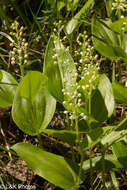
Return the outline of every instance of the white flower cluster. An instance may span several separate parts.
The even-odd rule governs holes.
[[[25,38],[23,38],[24,27],[23,26],[19,28],[19,24],[16,20],[11,26],[12,32],[11,30],[10,34],[13,38],[14,40],[11,44],[10,42],[10,46],[12,49],[10,52],[10,58],[12,66],[14,64],[16,64],[20,65],[27,64],[28,58],[27,50],[28,46],[28,43],[27,43]]]
[[[112,4],[112,10],[120,10],[124,12],[127,11],[127,1],[125,0],[114,0],[114,2]]]
[[[100,69],[99,64],[100,66],[100,62],[98,60],[98,55],[94,53],[94,48],[91,44],[91,40],[86,33],[85,31],[84,34],[80,34],[81,40],[79,40],[79,36],[77,41],[78,43],[82,48],[80,52],[81,57],[79,67],[78,65],[78,70],[80,74],[80,77],[82,81],[83,85],[82,84],[82,89],[88,93],[88,95],[90,94],[93,89],[95,89],[96,85],[96,81],[97,81],[99,75],[98,74],[98,70]],[[81,41],[82,39],[82,43]]]
[[[71,72],[73,71],[68,71],[72,76],[70,77],[76,77],[78,82],[75,81],[71,86],[73,90],[69,92],[64,88],[63,90],[62,90],[65,97],[67,96],[71,97],[71,99],[64,101],[63,104],[65,107],[69,107],[70,109],[70,111],[64,111],[65,114],[69,113],[68,114],[71,116],[68,118],[73,119],[75,119],[75,110],[77,110],[83,106],[84,106],[84,101],[82,101],[82,95],[80,91],[84,91],[87,95],[88,96],[96,87],[97,81],[99,76],[98,72],[100,63],[98,61],[98,54],[97,56],[94,52],[94,48],[91,44],[91,40],[86,33],[85,31],[84,34],[79,34],[78,38],[77,39],[77,43],[78,43],[80,48],[77,50],[75,52],[79,59],[75,64],[77,68],[77,71],[74,73]],[[87,117],[83,112],[79,114],[78,117],[85,120],[87,119]],[[64,83],[67,83],[66,79],[64,79]],[[73,109],[74,111],[74,112],[72,111]]]

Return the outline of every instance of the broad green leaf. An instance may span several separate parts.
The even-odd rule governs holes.
[[[114,97],[117,102],[120,103],[127,105],[127,87],[124,86],[117,82],[114,82],[112,85],[113,89]]]
[[[47,47],[44,64],[44,73],[47,75],[48,79],[48,89],[52,95],[53,96],[61,103],[62,103],[64,99],[69,99],[73,98],[71,96],[72,90],[74,90],[74,87],[72,87],[72,84],[75,84],[76,80],[75,74],[76,70],[73,59],[72,58],[69,53],[69,52],[63,45],[59,39],[54,35],[50,37],[50,39]],[[69,94],[68,96],[64,96],[62,92],[63,87],[66,91],[68,95]],[[55,56],[55,59],[52,57]]]
[[[116,128],[113,126],[108,126],[106,127],[98,127],[94,128],[88,132],[87,133],[85,138],[83,139],[82,144],[82,149],[85,151],[89,149],[91,147],[92,147],[101,142],[102,138],[108,134],[114,129]]]
[[[12,106],[13,100],[15,95],[16,89],[18,85],[18,83],[11,74],[6,72],[7,71],[1,70],[0,71],[0,106],[5,107]]]
[[[100,122],[104,122],[107,118],[108,116],[108,112],[103,98],[99,90],[100,89],[96,89],[92,97],[91,102],[91,113],[92,115],[96,120]]]
[[[64,189],[68,189],[73,190],[75,189],[77,175],[78,173],[78,168],[77,164],[76,164],[71,161],[72,164],[71,165],[73,164],[73,168],[69,165],[67,161],[64,157],[56,155],[52,153],[47,152],[31,144],[27,143],[19,143],[15,145],[12,148],[28,165],[35,173],[44,178],[50,182]]]
[[[92,29],[93,39],[93,43],[96,49],[97,50],[104,56],[105,56],[111,59],[118,60],[122,59],[127,61],[127,55],[125,47],[123,47],[125,42],[123,42],[121,43],[120,35],[111,30],[111,27],[112,23],[110,19],[106,20],[98,19],[94,17],[92,23]]]
[[[101,75],[100,78],[98,88],[104,100],[106,108],[107,108],[108,114],[108,116],[109,118],[112,114],[114,110],[114,99],[112,86],[109,79],[108,78],[105,74]]]
[[[127,170],[127,144],[122,141],[118,142],[114,144],[113,144],[112,148],[113,146],[113,152],[116,157],[123,166],[123,168],[126,168]]]
[[[78,24],[81,24],[82,20],[81,22],[81,16],[86,15],[88,14],[93,7],[94,5],[94,0],[88,0],[78,13],[69,21],[66,27],[66,30],[67,34],[70,34],[74,31]]]
[[[64,90],[66,91],[66,95],[64,95],[64,100],[66,100],[71,101],[72,99],[72,95],[74,92],[76,87],[74,86],[76,83],[76,79],[75,72],[76,74],[76,69],[73,58],[71,56],[68,49],[65,48],[59,39],[55,36],[54,37],[54,42],[57,56],[59,68],[61,76],[61,78]]]
[[[61,76],[61,74],[59,68],[58,62],[54,62],[58,60],[54,60],[53,56],[56,54],[54,41],[54,37],[52,36],[51,36],[48,43],[46,50],[44,64],[44,69],[43,69],[45,74],[47,75],[48,79],[48,89],[49,91],[52,95],[54,97],[60,102],[62,103],[64,98],[63,97],[62,89],[63,87]]]
[[[99,80],[98,87],[94,94],[92,98],[92,104],[91,102],[92,108],[92,114],[95,119],[102,122],[108,118],[106,117],[110,117],[112,114],[114,110],[114,98],[113,93],[112,86],[108,78],[105,74],[101,74]]]
[[[113,143],[118,142],[123,139],[124,139],[127,134],[127,118],[125,119],[121,122],[114,128],[113,127],[113,131],[112,128],[110,132],[109,130],[109,134],[108,132],[101,140],[102,145],[105,145],[103,146],[108,147],[112,145]]]
[[[103,137],[108,133],[114,129],[114,126],[109,126],[102,128],[103,127],[99,127],[93,128],[93,129],[89,131],[86,129],[79,131],[79,136],[84,135],[86,135],[82,142],[81,146],[84,151],[89,149],[89,148],[94,146],[100,142],[102,138]],[[56,137],[61,140],[68,143],[69,144],[73,146],[75,145],[76,137],[76,131],[64,130],[58,130],[48,129],[44,129],[41,131],[49,135],[50,136]]]
[[[61,140],[70,144],[70,145],[74,145],[75,144],[76,136],[76,132],[75,131],[65,130],[57,130],[49,129],[45,129],[41,131],[49,135],[50,136],[56,137]]]
[[[125,18],[122,18],[114,22],[113,22],[111,26],[114,31],[117,32],[122,33],[127,31],[127,17],[123,17]]]
[[[31,100],[29,101],[33,102],[35,98],[38,93],[42,88],[43,84],[44,86],[47,81],[47,79],[42,73],[35,71],[37,72],[33,71],[32,71],[30,72],[24,77],[23,81],[21,81],[20,86],[20,95],[25,98]]]
[[[45,129],[51,120],[53,116],[55,111],[56,103],[55,99],[50,95],[46,87],[45,80],[46,82],[47,77],[40,73],[36,71],[31,72],[30,70],[31,74],[29,73],[25,76],[19,85],[17,89],[12,108],[12,115],[13,119],[19,128],[26,133],[30,135],[37,135],[41,133],[42,129]],[[36,79],[36,84],[34,83],[31,91],[31,85],[27,85],[29,84],[25,82],[28,77],[30,82],[34,79],[33,77],[35,73]],[[26,85],[28,94],[25,92],[24,94],[24,90],[26,89]],[[40,88],[39,83],[42,84],[41,91]],[[30,91],[31,92],[32,96],[28,96]],[[40,74],[42,75],[40,81]],[[36,76],[39,75],[38,77]]]
[[[106,171],[109,172],[107,171],[122,169],[123,167],[120,162],[119,162],[114,154],[106,154],[104,158],[105,171]],[[94,172],[95,170],[97,171],[99,171],[97,170],[102,171],[102,158],[101,156],[97,156],[99,157],[92,158],[92,164]],[[90,170],[90,160],[87,160],[83,162],[83,169],[86,173],[87,172]]]

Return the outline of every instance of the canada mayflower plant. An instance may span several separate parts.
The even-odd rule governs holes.
[[[121,186],[126,183],[127,155],[127,118],[125,118],[127,102],[127,88],[123,85],[122,74],[126,75],[127,55],[127,1],[123,0],[109,0],[101,1],[89,0],[83,1],[75,0],[71,1],[57,0],[38,0],[34,10],[30,4],[31,0],[27,1],[23,1],[22,6],[29,5],[21,15],[23,9],[19,10],[19,4],[14,1],[9,1],[9,6],[7,10],[2,4],[3,0],[0,5],[0,18],[6,17],[6,11],[10,10],[10,6],[14,5],[15,14],[20,13],[17,17],[19,22],[15,21],[11,26],[9,22],[13,19],[5,19],[9,34],[4,31],[0,31],[1,38],[0,39],[1,46],[0,51],[7,52],[7,55],[0,54],[1,69],[0,72],[0,108],[3,112],[0,116],[7,110],[2,107],[9,109],[5,118],[10,117],[5,123],[10,123],[5,128],[4,132],[6,132],[6,128],[11,125],[7,134],[11,136],[9,140],[14,137],[13,145],[10,150],[0,145],[3,153],[10,151],[15,160],[18,157],[26,162],[33,172],[49,182],[45,186],[37,186],[37,188],[49,188],[55,189],[60,188],[64,190],[78,190],[82,189],[93,190],[97,189],[104,190],[119,190],[119,187],[125,189]],[[5,37],[11,42],[9,48],[5,51],[2,41]],[[19,139],[15,138],[17,131],[14,131],[16,126],[25,134]],[[54,115],[60,116],[61,120],[58,125],[52,125]],[[38,68],[38,60],[42,60],[41,66]],[[23,182],[32,184],[34,180]],[[55,142],[55,148],[52,149],[53,142]],[[31,12],[25,16],[28,9]],[[7,145],[6,136],[4,136],[4,140]],[[2,182],[1,174],[0,181]],[[37,175],[32,175],[33,178]],[[17,142],[18,140],[23,142]]]

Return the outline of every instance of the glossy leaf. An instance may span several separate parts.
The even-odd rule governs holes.
[[[13,119],[19,128],[26,133],[30,135],[37,135],[41,133],[42,129],[45,129],[51,120],[55,111],[56,102],[54,98],[50,95],[46,87],[46,79],[48,78],[39,72],[35,71],[30,71],[23,79],[19,85],[18,89],[17,89],[12,108],[12,115]],[[36,76],[36,84],[33,82],[33,86],[29,85],[33,80],[35,80],[34,76]],[[39,82],[42,86],[40,91],[40,87]],[[31,82],[26,82],[27,80]]]
[[[114,98],[113,93],[112,86],[109,79],[108,78],[105,74],[101,75],[100,78],[98,88],[104,100],[108,113],[108,116],[109,118],[112,114],[114,110]]]
[[[45,129],[41,131],[49,135],[50,136],[56,137],[61,140],[65,142],[71,144],[69,145],[74,145],[75,144],[76,136],[76,132],[75,131],[65,130],[57,130],[49,129]]]
[[[119,162],[114,154],[106,154],[104,159],[105,171],[109,172],[107,171],[122,169],[123,167],[120,162]],[[96,169],[96,171],[100,170],[98,171],[102,171],[102,158],[101,156],[97,156],[99,157],[92,158],[92,165],[95,172]],[[87,160],[83,162],[83,169],[86,173],[87,172],[90,170],[90,160]]]
[[[127,23],[126,25],[127,21],[127,17],[123,17],[125,18],[122,18],[112,23],[112,25],[111,25],[113,30],[116,32],[122,33],[127,31]],[[125,24],[124,25],[124,23],[125,23]]]
[[[120,103],[127,105],[127,87],[124,86],[117,82],[114,82],[112,85],[113,89],[114,97],[117,102]]]
[[[111,128],[111,132],[110,130],[101,140],[102,145],[105,145],[103,146],[108,147],[112,145],[113,143],[118,142],[123,139],[124,139],[124,138],[127,134],[127,118],[125,119],[121,122],[120,123],[119,125],[115,126],[115,128]]]
[[[28,165],[35,173],[49,181],[57,186],[62,187],[60,188],[74,190],[75,188],[76,179],[78,171],[78,167],[74,162],[73,164],[73,168],[69,165],[67,161],[64,157],[56,155],[52,153],[47,152],[39,148],[38,148],[31,144],[27,143],[19,143],[15,145],[12,148]]]
[[[123,47],[125,42],[122,42],[121,44],[120,36],[119,34],[112,31],[111,27],[112,23],[111,20],[105,20],[94,18],[93,17],[92,25],[93,43],[95,47],[102,55],[107,57],[111,59],[118,60],[122,59],[127,61],[127,55],[125,47]]]
[[[54,36],[54,40],[55,46],[58,62],[60,72],[61,76],[61,78],[64,90],[66,91],[66,95],[64,95],[64,100],[68,100],[68,101],[72,100],[72,95],[70,94],[73,94],[75,90],[75,88],[74,84],[76,84],[76,79],[75,72],[76,74],[76,69],[73,58],[71,56],[68,49],[65,49],[65,47],[63,45],[56,36]]]
[[[107,0],[105,1],[106,3],[106,8],[108,16],[109,18],[111,16],[112,12],[112,6],[113,0]]]
[[[48,88],[51,94],[61,103],[62,103],[64,99],[69,99],[73,98],[70,96],[66,96],[66,97],[63,95],[62,91],[63,87],[65,89],[67,93],[71,93],[74,88],[73,86],[72,88],[72,84],[74,84],[76,80],[75,74],[76,70],[73,59],[72,58],[70,55],[68,50],[66,50],[62,43],[59,40],[54,34],[50,39],[47,47],[44,64],[44,73],[47,75],[48,79]],[[53,56],[55,55],[55,61],[53,57]],[[70,71],[72,72],[69,72]]]
[[[81,22],[81,16],[86,15],[87,15],[88,12],[93,8],[94,4],[94,0],[88,0],[78,13],[70,20],[66,27],[66,30],[67,34],[70,34],[74,31],[78,24],[81,24],[82,20]]]
[[[87,133],[85,138],[83,139],[82,144],[82,149],[85,151],[101,142],[102,138],[108,134],[115,129],[115,126],[107,126],[105,127],[98,127],[94,128],[88,132]],[[85,132],[84,133],[85,135]]]
[[[38,93],[42,88],[43,84],[44,86],[47,81],[47,78],[39,72],[32,71],[30,72],[24,77],[23,81],[21,81],[20,86],[20,95],[25,98],[31,100],[29,101],[33,102],[35,98]]]
[[[127,170],[127,144],[122,141],[118,142],[114,144],[113,144],[112,148],[113,146],[113,152],[116,157],[123,166],[123,168],[126,168]]]
[[[61,76],[60,69],[59,71],[59,66],[58,64],[54,64],[54,61],[53,56],[55,55],[56,51],[52,51],[55,49],[54,39],[53,36],[51,36],[48,43],[46,50],[44,64],[44,69],[43,69],[45,74],[47,75],[48,79],[48,89],[52,95],[53,96],[60,102],[62,103],[63,99],[64,99],[63,97],[62,90],[63,86]]]
[[[18,83],[11,74],[6,72],[7,71],[1,70],[0,71],[0,106],[5,107],[12,106],[13,100],[15,95],[16,89],[18,85]]]
[[[108,118],[106,117],[110,117],[112,114],[114,110],[114,98],[113,93],[112,86],[107,76],[103,74],[103,75],[100,76],[97,90],[95,92],[92,98],[92,104],[91,102],[92,108],[92,114],[95,119],[102,122]]]

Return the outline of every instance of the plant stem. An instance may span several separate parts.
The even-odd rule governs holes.
[[[115,62],[112,62],[113,66],[112,75],[112,82],[115,82]]]
[[[93,174],[92,161],[92,148],[90,146],[89,150],[90,156],[89,160],[90,158],[90,182],[91,190],[93,190]]]
[[[20,70],[22,78],[24,75],[24,66],[22,65],[20,65]]]
[[[84,155],[81,149],[81,154],[80,152],[81,156],[80,165],[79,172],[77,180],[77,190],[79,189],[80,179],[82,173],[82,169],[84,157]]]
[[[78,121],[77,114],[75,114],[75,118],[76,116],[75,121],[76,134],[76,144],[78,148],[79,142],[79,134]]]
[[[93,174],[92,161],[92,147],[89,148],[89,152],[90,156],[89,154],[90,159],[89,157],[90,161],[90,182],[91,190],[93,190]],[[90,87],[89,98],[89,115],[91,115],[91,99],[92,87]],[[90,129],[91,131],[91,126]]]

